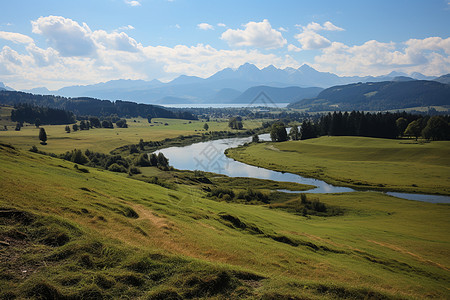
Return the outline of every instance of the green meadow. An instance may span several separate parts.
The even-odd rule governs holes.
[[[314,139],[276,143],[260,143],[228,150],[227,155],[237,160],[250,164],[274,170],[289,172],[320,179],[336,185],[346,186],[358,189],[369,189],[450,195],[450,141],[418,142],[412,139],[404,139],[398,140],[357,137],[322,137]]]
[[[47,298],[87,299],[114,298],[157,299],[205,298],[226,299],[327,299],[332,298],[365,299],[444,298],[448,296],[450,238],[448,234],[450,215],[449,206],[403,200],[373,192],[307,196],[311,200],[319,200],[329,206],[339,207],[344,213],[330,217],[297,214],[277,203],[264,205],[249,205],[218,200],[207,196],[206,185],[186,179],[174,184],[153,184],[125,175],[87,167],[83,170],[66,161],[25,151],[3,144],[0,148],[0,298]],[[141,176],[153,176],[163,172],[149,167]],[[234,179],[230,184],[239,186],[239,179]]]
[[[22,149],[28,150],[34,145],[38,146],[40,150],[47,152],[59,154],[76,148],[81,149],[89,149],[96,152],[108,153],[117,148],[126,145],[139,143],[140,139],[147,141],[159,141],[168,138],[175,138],[181,135],[191,135],[204,133],[208,132],[204,128],[205,122],[209,126],[208,131],[230,131],[228,124],[228,120],[217,120],[209,122],[172,119],[156,118],[152,119],[152,123],[148,123],[147,119],[139,118],[127,119],[128,128],[119,128],[115,127],[114,129],[100,128],[66,133],[65,128],[66,125],[42,125],[41,127],[45,129],[48,137],[47,145],[41,146],[38,138],[40,129],[31,124],[25,124],[20,131],[14,131],[15,124],[8,119],[11,113],[11,107],[0,107],[0,130],[4,125],[8,125],[8,131],[0,131],[0,140],[9,143],[13,144]],[[261,126],[262,121],[251,121],[244,121],[245,129],[251,129]]]

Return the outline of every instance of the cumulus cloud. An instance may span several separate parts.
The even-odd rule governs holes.
[[[35,21],[32,21],[32,33],[40,34],[46,37],[51,45],[63,56],[89,56],[95,54],[96,49],[95,44],[91,37],[91,31],[87,24],[79,25],[76,21],[59,16],[50,16],[46,17],[41,17]]]
[[[3,39],[11,41],[17,44],[29,44],[34,42],[32,38],[26,35],[25,35],[18,33],[10,32],[0,31],[0,39]]]
[[[97,30],[92,33],[92,37],[95,42],[102,45],[107,49],[121,51],[135,52],[139,51],[140,44],[137,43],[133,38],[129,37],[126,33],[122,32],[118,32],[108,33],[102,30]]]
[[[228,29],[221,35],[221,39],[226,41],[230,46],[251,46],[260,48],[273,49],[283,47],[287,42],[280,32],[272,28],[271,25],[267,19],[265,19],[261,22],[250,22],[244,25],[245,29]]]
[[[201,23],[197,25],[198,28],[202,30],[214,30],[214,26],[210,25],[212,24],[205,23]]]
[[[125,0],[125,3],[129,5],[134,7],[137,6],[141,6],[141,3],[139,1],[133,0]]]
[[[226,27],[226,24],[222,23],[218,23],[217,26],[222,27]]]
[[[348,46],[342,43],[337,42],[333,42],[331,46],[322,50],[322,54],[315,57],[315,62],[314,67],[324,71],[334,72],[339,74],[352,75],[382,75],[388,73],[388,70],[394,69],[408,73],[413,72],[419,72],[431,75],[446,73],[450,70],[450,38],[444,39],[437,37],[431,37],[423,39],[411,39],[401,43],[397,43],[391,42],[385,43],[373,40],[368,41],[361,45]]]
[[[344,29],[339,27],[328,21],[321,25],[319,23],[313,22],[309,23],[307,26],[303,26],[297,25],[296,26],[302,29],[302,32],[294,36],[299,42],[304,50],[322,49],[330,46],[332,42],[323,36],[317,33],[317,31],[343,31]]]

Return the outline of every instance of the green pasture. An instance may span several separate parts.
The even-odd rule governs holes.
[[[392,190],[399,191],[450,195],[450,141],[417,142],[412,139],[395,140],[359,137],[321,137],[314,139],[276,143],[260,143],[229,150],[227,155],[233,158],[246,163],[280,171],[290,172],[309,177],[321,179],[336,185],[341,185],[361,189]]]
[[[111,129],[101,128],[65,133],[65,125],[44,125],[40,127],[45,128],[48,138],[46,146],[41,145],[38,138],[40,129],[31,124],[25,124],[20,131],[14,131],[15,125],[10,122],[4,124],[8,126],[8,131],[0,131],[0,141],[11,143],[22,149],[27,150],[34,145],[38,146],[40,150],[57,154],[69,151],[75,148],[82,149],[89,149],[96,152],[108,153],[112,150],[125,145],[132,144],[136,144],[142,139],[145,141],[156,141],[163,140],[167,138],[175,138],[181,135],[188,135],[205,133],[203,125],[207,122],[209,127],[208,131],[232,131],[228,126],[228,121],[213,121],[211,122],[156,118],[149,124],[147,119],[139,118],[127,119],[128,128],[117,128]],[[244,121],[244,129],[249,129],[261,126],[261,120]],[[0,129],[4,127],[0,119]],[[2,111],[6,110],[3,106]]]
[[[450,259],[449,206],[403,200],[373,192],[307,196],[344,210],[344,215],[332,217],[303,216],[268,205],[250,205],[213,201],[193,181],[166,187],[133,179],[125,175],[87,167],[88,174],[75,168],[73,163],[9,147],[1,144],[0,152],[0,298],[37,298],[41,297],[165,299],[198,298],[233,299],[325,299],[336,298],[359,299],[444,298],[448,297]],[[148,170],[143,175],[154,176],[162,171]],[[253,150],[269,145],[257,145],[249,148]]]

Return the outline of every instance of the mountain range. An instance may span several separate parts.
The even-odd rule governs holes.
[[[155,79],[151,81],[137,80],[116,80],[90,85],[65,87],[55,91],[50,91],[44,87],[23,91],[38,94],[49,94],[70,97],[93,97],[101,99],[117,100],[117,99],[156,104],[195,103],[248,103],[254,100],[254,96],[268,89],[274,88],[269,92],[272,102],[295,102],[303,97],[308,98],[315,97],[324,88],[358,82],[368,82],[421,80],[431,80],[436,78],[417,73],[408,74],[397,72],[392,72],[384,76],[375,77],[371,76],[360,77],[356,76],[339,76],[335,74],[326,72],[320,72],[305,64],[298,68],[291,68],[279,69],[271,65],[265,68],[261,69],[252,64],[247,63],[236,69],[226,68],[207,78],[182,75],[169,82],[165,83]],[[293,95],[293,91],[298,91],[298,96]],[[303,91],[299,88],[310,88]],[[311,86],[316,88],[311,90]]]

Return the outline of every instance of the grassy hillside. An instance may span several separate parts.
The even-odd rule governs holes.
[[[314,299],[335,298],[362,299],[446,297],[449,291],[450,241],[448,234],[450,215],[449,206],[407,201],[369,192],[335,195],[315,195],[324,203],[341,207],[346,213],[335,217],[304,217],[275,207],[237,204],[208,200],[205,193],[189,184],[164,187],[135,180],[124,175],[88,168],[89,173],[80,172],[72,163],[20,150],[1,144],[0,151],[0,298],[40,298],[94,299],[123,297],[149,299],[212,298]]]
[[[237,160],[275,170],[295,173],[300,175],[322,179],[333,184],[368,189],[383,189],[410,192],[432,193],[450,195],[449,179],[450,173],[450,142],[446,141],[441,142],[419,143],[412,140],[395,140],[358,137],[322,137],[301,141],[292,141],[280,143],[263,143],[229,150],[228,155]]]

